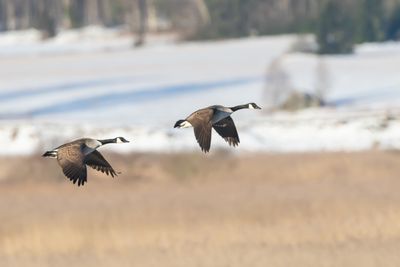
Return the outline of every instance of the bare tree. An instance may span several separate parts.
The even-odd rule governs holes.
[[[319,99],[322,105],[327,102],[326,101],[327,95],[329,92],[331,80],[330,79],[329,70],[323,56],[318,56],[315,77],[315,94],[318,99]]]
[[[85,20],[86,25],[95,25],[99,24],[99,5],[98,0],[86,0],[86,6],[85,10],[86,12],[85,16],[86,18],[86,22]]]
[[[194,0],[194,5],[195,5],[200,17],[202,24],[207,24],[209,23],[211,18],[210,17],[209,11],[206,4],[205,4],[204,0]]]
[[[138,9],[139,13],[139,20],[137,34],[134,44],[135,48],[143,45],[145,41],[145,37],[147,29],[148,13],[148,11],[147,0],[137,0]]]
[[[99,17],[101,21],[102,21],[104,25],[108,26],[112,24],[112,5],[111,0],[100,0],[99,3]]]
[[[59,2],[58,1],[46,0],[40,0],[36,2],[38,3],[36,7],[37,11],[36,27],[41,30],[43,31],[45,39],[46,38],[47,38],[55,36],[57,32],[58,22],[58,15],[57,10],[59,6]]]
[[[11,1],[7,1],[5,2],[6,18],[6,29],[9,30],[16,30],[17,20],[17,18],[15,12],[15,2]]]
[[[286,72],[282,66],[285,57],[285,53],[272,61],[269,66],[267,71],[266,80],[266,84],[264,94],[264,102],[266,107],[270,107],[270,109],[275,109],[281,105],[288,95],[293,89],[291,84],[289,75]]]

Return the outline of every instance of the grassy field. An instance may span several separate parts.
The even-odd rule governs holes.
[[[362,153],[293,154],[279,155],[251,154],[240,157],[222,153],[209,156],[186,154],[168,155],[137,154],[126,157],[115,155],[105,155],[116,169],[124,172],[114,180],[90,169],[88,185],[78,188],[63,177],[55,161],[41,158],[0,158],[0,266],[58,266],[164,266],[168,267],[221,266],[263,266],[294,266],[298,267],[351,266],[400,266],[400,153],[371,151]]]

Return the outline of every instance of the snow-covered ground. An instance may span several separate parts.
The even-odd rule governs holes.
[[[264,90],[268,83],[268,66],[279,57],[281,67],[287,74],[293,87],[305,91],[313,91],[316,85],[319,60],[315,55],[289,52],[297,37],[290,35],[209,42],[176,43],[170,38],[154,41],[148,46],[132,50],[132,38],[117,30],[108,30],[94,27],[86,29],[66,32],[53,39],[43,41],[35,30],[0,34],[0,137],[2,141],[1,154],[28,154],[41,152],[65,141],[84,136],[107,138],[115,136],[124,136],[133,141],[128,145],[111,147],[117,151],[164,151],[199,150],[190,129],[177,130],[172,128],[176,120],[183,118],[195,109],[214,104],[233,105],[256,101],[261,107],[267,104]],[[358,47],[354,55],[324,57],[324,64],[329,83],[328,102],[337,108],[311,109],[293,113],[269,113],[251,110],[241,111],[233,115],[241,138],[241,143],[237,151],[263,151],[280,152],[297,151],[386,149],[400,148],[400,43],[395,43],[381,44],[365,44]],[[220,138],[214,134],[213,147],[228,148]]]

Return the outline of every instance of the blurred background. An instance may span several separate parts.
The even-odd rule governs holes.
[[[400,266],[400,197],[398,193],[400,165],[400,88],[400,0],[30,0],[0,0],[0,251],[0,266],[327,266]],[[132,142],[121,145],[110,145],[100,150],[113,167],[122,173],[114,179],[93,170],[88,171],[88,184],[79,188],[64,177],[56,161],[41,158],[43,152],[82,136],[102,139],[123,136]],[[174,123],[197,109],[214,104],[232,106],[255,101],[263,110],[243,110],[233,115],[241,140],[239,147],[231,148],[214,132],[210,155],[201,153],[191,129],[173,130]]]

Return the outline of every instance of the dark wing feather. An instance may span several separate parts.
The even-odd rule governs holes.
[[[96,150],[94,150],[94,151],[86,156],[84,162],[86,164],[92,168],[103,173],[107,173],[105,174],[110,175],[113,177],[118,175],[117,174],[110,164],[107,161],[101,154],[101,153]]]
[[[213,127],[218,134],[228,142],[228,144],[235,147],[236,145],[237,147],[240,142],[239,137],[233,120],[230,116],[221,120],[214,124],[213,123]]]
[[[196,139],[201,148],[201,150],[205,152],[205,153],[209,152],[211,144],[211,123],[206,124],[208,125],[201,125],[194,127],[194,131]]]
[[[194,129],[194,133],[197,141],[200,146],[202,151],[206,153],[210,150],[211,142],[211,129],[212,127],[211,120],[215,110],[208,108],[205,109],[202,109],[195,112],[189,116],[186,120],[190,122],[192,125]]]
[[[62,169],[65,176],[71,180],[74,184],[78,182],[78,186],[83,185],[87,180],[87,172],[86,167],[84,163],[84,156],[82,152],[80,144],[71,144],[73,145],[60,147],[58,150],[58,154],[57,158],[58,162]]]

